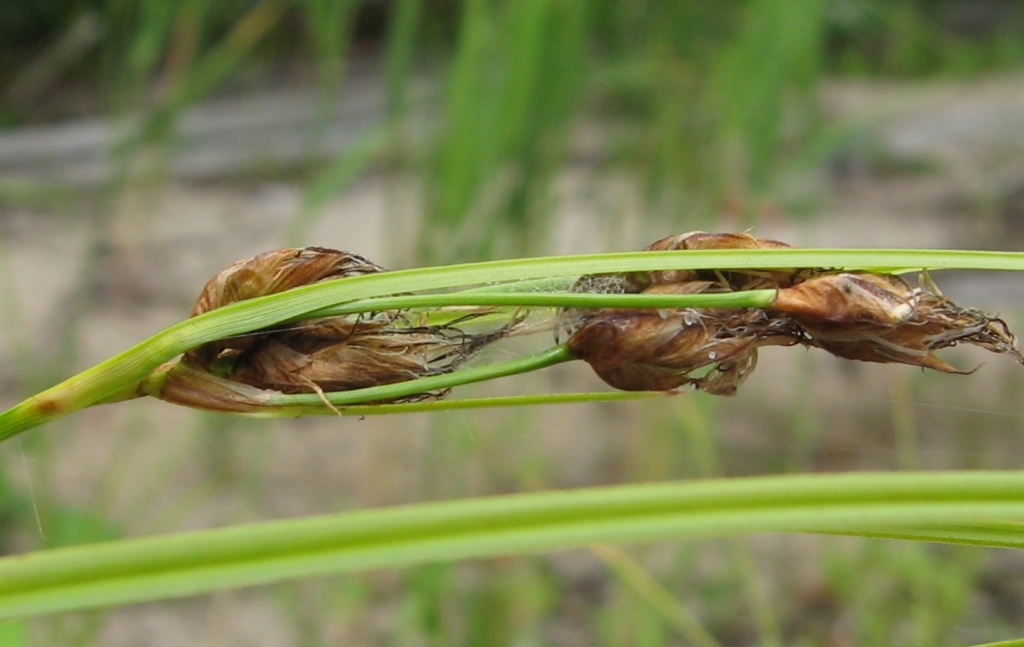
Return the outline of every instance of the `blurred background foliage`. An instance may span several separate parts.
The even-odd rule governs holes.
[[[0,179],[0,207],[67,211],[93,224],[92,250],[45,353],[17,346],[4,384],[27,392],[79,367],[80,321],[105,295],[97,277],[116,232],[116,205],[167,179],[173,159],[190,144],[181,134],[191,107],[280,87],[313,88],[320,108],[306,131],[299,163],[259,167],[227,180],[246,190],[270,176],[299,184],[301,202],[279,244],[329,243],[309,239],[328,202],[370,175],[397,192],[412,184],[415,220],[387,224],[403,240],[386,264],[403,266],[557,252],[566,178],[579,177],[585,195],[622,185],[637,199],[570,223],[588,250],[631,249],[688,228],[741,229],[778,210],[799,215],[815,210],[793,186],[845,155],[852,135],[822,118],[821,85],[840,77],[890,80],[961,79],[1021,69],[1024,64],[1024,4],[1013,0],[185,0],[5,0],[0,25],[0,133],[13,133],[91,116],[110,117],[117,126],[106,149],[115,169],[96,187]],[[1020,634],[1020,578],[1003,578],[978,551],[843,540],[818,542],[807,552],[799,537],[792,543],[668,546],[550,559],[495,560],[271,587],[253,608],[272,611],[294,644],[511,645],[832,645],[865,644],[939,645]],[[841,436],[841,416],[810,399],[768,399],[730,405],[760,436],[751,446],[722,449],[720,403],[689,397],[654,411],[600,409],[588,420],[609,429],[583,429],[596,449],[542,448],[560,433],[529,412],[428,421],[412,466],[390,464],[393,448],[369,452],[423,499],[596,483],[816,469],[830,450],[819,437],[826,418],[844,457],[829,469],[920,467],[918,428],[938,436],[974,425],[967,409],[951,414],[893,406],[851,420]],[[201,414],[169,421],[175,438],[144,475],[131,474],[143,430],[161,432],[145,410],[136,408],[119,428],[89,506],[67,501],[59,426],[27,436],[3,463],[30,473],[27,486],[12,468],[0,473],[0,548],[5,552],[179,528],[183,520],[225,523],[275,516],[282,446],[329,440],[349,432],[323,422],[276,426]],[[110,644],[102,612],[38,622],[31,632],[0,625],[0,644]],[[327,144],[330,122],[362,77],[383,87],[382,118],[366,123],[339,150]],[[237,609],[220,596],[210,607],[188,601],[169,607],[207,628],[207,644],[231,644],[217,609]],[[18,270],[0,265],[4,326],[33,334],[9,295]],[[960,454],[937,454],[939,466],[977,466],[988,436],[954,441]],[[320,510],[384,500],[358,492],[325,491]],[[364,489],[390,491],[382,468],[370,467]],[[915,374],[895,382],[904,393],[938,385]],[[72,420],[77,436],[107,424],[105,417]],[[794,393],[817,386],[806,371],[792,379]],[[399,428],[382,442],[413,443]],[[988,425],[993,434],[1016,426],[1012,419]],[[236,493],[228,512],[209,504]],[[155,504],[164,489],[174,490],[174,501]],[[281,635],[272,628],[253,645]],[[971,595],[986,590],[985,607]]]
[[[131,114],[142,119],[119,142],[124,165],[148,146],[171,146],[184,109],[214,94],[227,94],[260,84],[315,83],[328,113],[352,66],[369,67],[386,81],[388,120],[341,161],[311,141],[310,186],[322,192],[372,167],[413,174],[423,182],[420,260],[439,261],[544,251],[555,175],[573,161],[633,182],[643,190],[645,211],[658,220],[699,222],[727,211],[740,215],[739,224],[748,224],[786,172],[822,151],[816,89],[825,74],[906,77],[964,76],[1008,68],[1024,62],[1024,8],[1012,0],[966,3],[944,0],[653,1],[456,0],[246,0],[155,3],[130,0],[67,3],[8,0],[0,36],[7,45],[0,54],[0,86],[6,90],[0,113],[8,127],[43,122],[73,113]]]

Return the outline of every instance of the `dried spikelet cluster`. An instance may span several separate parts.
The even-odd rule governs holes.
[[[863,272],[839,272],[822,269],[763,270],[674,270],[601,277],[583,277],[573,291],[622,292],[653,294],[717,293],[756,289],[777,289],[771,309],[565,310],[560,313],[559,330],[570,335],[568,345],[576,356],[588,362],[604,382],[623,390],[668,390],[690,385],[713,394],[732,395],[756,366],[758,347],[802,345],[821,348],[837,356],[862,361],[908,364],[953,373],[959,371],[935,356],[934,351],[961,343],[973,344],[1024,361],[1005,322],[979,311],[958,307],[940,295],[911,286],[896,276]],[[658,240],[645,250],[766,249],[789,247],[782,242],[754,238],[748,234],[715,234],[693,232]],[[692,375],[704,367],[711,367],[702,377]]]
[[[666,391],[688,386],[719,395],[732,395],[755,368],[759,347],[800,345],[820,348],[845,359],[912,365],[947,372],[958,372],[934,354],[940,349],[967,342],[1024,361],[1005,322],[979,311],[958,307],[939,294],[913,287],[894,275],[813,268],[669,270],[581,277],[572,288],[574,292],[685,295],[767,289],[776,291],[770,308],[562,309],[557,317],[557,334],[568,336],[568,350],[588,363],[610,386],[631,391]],[[485,332],[469,333],[462,329],[473,320],[494,311],[483,307],[432,313],[442,318],[396,310],[304,320],[210,342],[189,351],[166,374],[160,397],[174,402],[216,410],[257,411],[272,393],[323,393],[386,385],[454,371],[485,345],[516,332],[525,332],[524,318],[518,315]],[[315,283],[383,272],[383,268],[358,255],[317,247],[276,250],[234,263],[207,282],[193,309],[193,316],[234,303]],[[743,234],[693,232],[658,240],[646,250],[779,249],[788,245]],[[422,392],[402,399],[436,398],[444,392]]]
[[[246,400],[258,400],[258,390],[266,389],[286,393],[341,391],[395,383],[453,371],[484,346],[508,334],[515,321],[490,332],[470,335],[457,327],[483,312],[470,313],[444,325],[418,324],[414,316],[400,310],[344,317],[330,317],[298,322],[245,335],[209,342],[186,353],[181,362],[184,368],[171,373],[172,379],[164,389],[162,397],[197,406],[234,410],[245,409]],[[386,271],[359,255],[318,247],[279,249],[234,263],[209,280],[193,308],[193,316],[239,301],[275,293],[303,285]],[[445,394],[436,392],[417,395],[413,399],[440,397]]]

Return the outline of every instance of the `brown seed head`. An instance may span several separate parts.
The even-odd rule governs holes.
[[[192,310],[193,316],[233,303],[280,292],[293,288],[323,281],[385,271],[383,268],[356,254],[319,247],[278,249],[235,262],[211,278],[202,290]],[[262,332],[208,343],[186,353],[185,358],[192,365],[211,371],[218,360],[245,350],[260,340],[266,332]]]
[[[443,374],[455,369],[483,346],[508,334],[505,327],[491,333],[469,335],[452,326],[404,327],[392,322],[354,322],[336,318],[314,322],[311,326],[269,335],[256,346],[240,357],[231,374],[232,379],[246,384],[288,393],[310,392],[310,382],[325,391],[342,391],[395,383],[432,375]]]
[[[894,275],[858,273],[820,276],[795,286],[779,290],[772,308],[792,317],[807,333],[805,344],[818,347],[842,358],[880,363],[901,363],[952,373],[960,372],[934,355],[935,351],[962,343],[977,345],[993,352],[1012,355],[1019,363],[1024,361],[1017,348],[1016,340],[1003,321],[976,310],[961,308],[943,297],[909,285]]]
[[[799,323],[819,330],[833,328],[839,333],[854,334],[859,327],[893,326],[908,321],[913,315],[918,294],[897,276],[862,273],[844,273],[811,278],[797,285],[779,289],[773,304],[773,309],[789,314]]]
[[[842,358],[864,361],[907,364],[947,372],[959,372],[935,356],[935,351],[961,343],[977,345],[991,351],[1010,355],[1024,365],[1016,340],[1003,321],[976,310],[960,308],[940,295],[912,287],[895,275],[862,272],[838,272],[824,268],[791,269],[672,270],[581,278],[574,287],[575,291],[686,294],[774,288],[777,292],[771,311],[747,309],[677,309],[673,310],[571,309],[560,311],[559,329],[570,333],[569,348],[610,385],[625,390],[667,390],[689,385],[716,394],[732,394],[755,367],[758,346],[803,344],[820,348]],[[786,244],[742,234],[691,232],[660,239],[645,250],[758,249],[786,248]],[[712,366],[703,377],[692,377],[695,370]]]
[[[604,310],[587,319],[581,328],[569,339],[568,346],[575,355],[588,362],[597,374],[611,386],[629,391],[671,390],[688,384],[718,394],[732,394],[756,365],[756,348],[767,345],[791,345],[797,343],[799,332],[783,319],[773,319],[764,312],[756,309],[680,309],[667,311],[633,310]],[[691,377],[692,373],[706,366],[714,367],[704,378]]]
[[[319,247],[304,247],[273,250],[232,264],[213,277],[204,287],[193,308],[192,316],[239,301],[281,292],[288,289],[322,281],[385,271],[385,269],[361,256],[347,252]]]
[[[245,402],[224,402],[223,408],[252,407],[252,394],[241,387],[293,393],[349,390],[395,383],[454,370],[485,345],[505,336],[523,320],[518,317],[490,333],[466,334],[458,326],[486,313],[482,309],[443,325],[416,326],[404,313],[396,311],[317,319],[269,328],[249,335],[210,342],[186,353],[181,363],[189,369],[169,373],[169,393],[180,393],[195,401],[204,384],[216,386],[217,397],[245,397]],[[385,271],[381,267],[355,254],[322,248],[280,249],[235,263],[216,275],[204,288],[192,312],[199,314],[234,302],[254,298],[313,283]],[[212,373],[213,380],[197,379],[195,372]],[[441,393],[429,393],[407,398],[440,397]],[[238,384],[240,389],[232,389],[225,384]],[[173,384],[187,379],[189,384]]]
[[[676,283],[693,280],[711,280],[716,282],[715,291],[732,291],[771,288],[792,284],[802,279],[803,274],[794,270],[758,270],[675,270],[657,271],[649,273],[649,281],[652,285]],[[747,233],[709,233],[701,231],[695,231],[667,237],[646,246],[645,251],[750,249],[783,249],[791,246],[778,241],[767,239],[758,239]]]

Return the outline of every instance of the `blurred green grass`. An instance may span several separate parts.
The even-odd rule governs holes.
[[[374,60],[386,82],[388,119],[340,158],[319,149],[317,125],[310,134],[310,164],[299,171],[306,198],[289,237],[301,241],[327,201],[373,171],[423,185],[412,265],[548,252],[559,180],[567,167],[584,168],[598,183],[620,181],[640,189],[644,218],[628,248],[677,230],[715,227],[721,214],[732,214],[728,226],[747,226],[782,199],[781,178],[837,139],[820,121],[816,91],[831,74],[910,77],[968,76],[1022,65],[1024,11],[1011,3],[997,6],[998,21],[964,30],[950,15],[956,3],[919,0],[659,1],[497,1],[194,0],[178,3],[111,0],[65,9],[54,3],[15,1],[0,28],[4,43],[0,88],[20,88],[0,102],[0,124],[31,123],[68,110],[47,99],[66,83],[94,87],[102,113],[140,116],[138,125],[113,143],[121,171],[91,208],[100,249],[112,208],[134,185],[141,162],[158,184],[185,109],[213,95],[309,69],[326,107],[343,88],[353,58]],[[691,615],[720,645],[945,644],[1010,637],[1024,630],[1011,611],[977,609],[969,602],[981,576],[991,571],[987,552],[845,539],[807,540],[805,546],[766,541],[655,546],[627,551],[679,607],[658,606],[639,584],[593,554],[483,561],[261,588],[297,644],[534,645],[548,644],[671,645],[697,643],[677,622]],[[438,416],[409,434],[422,448],[409,499],[437,499],[580,484],[562,474],[566,454],[594,452],[593,482],[656,480],[820,468],[820,454],[859,455],[856,448],[829,449],[819,436],[835,412],[789,397],[779,409],[770,401],[738,417],[770,428],[762,445],[725,447],[722,404],[705,399],[685,399],[656,410],[632,408],[608,416],[621,425],[603,450],[552,448],[543,436],[563,433],[560,417],[529,411],[483,416]],[[91,541],[128,532],[174,529],[219,498],[233,497],[216,524],[274,516],[280,492],[270,491],[277,442],[302,442],[301,432],[206,415],[183,417],[172,447],[141,477],[131,471],[145,437],[138,431],[159,425],[158,413],[137,410],[115,424],[108,462],[88,509],[68,501],[59,444],[80,426],[112,424],[103,417],[54,426],[18,442],[0,474],[0,538],[5,551]],[[0,644],[109,644],[104,629],[112,615],[98,612],[1,627]],[[957,420],[915,420],[895,410],[883,425],[901,430],[900,443],[868,437],[878,467],[910,467],[928,458],[926,436],[944,434]],[[77,330],[72,315],[62,330],[53,367],[23,358],[15,368],[25,389],[75,364]],[[49,56],[57,42],[85,17],[100,24],[98,39],[82,42],[78,57]],[[938,456],[940,466],[970,465],[985,453],[986,434],[975,434],[956,453]],[[6,204],[37,206],[53,200],[52,186],[32,192],[21,185],[0,195]],[[587,233],[599,250],[613,245],[614,215],[598,214]],[[321,509],[364,505],[366,500],[346,492],[324,492]],[[22,73],[41,61],[54,84],[36,89]],[[95,294],[88,269],[72,310],[87,309]],[[924,381],[937,394],[937,382],[911,375],[898,381],[909,391]],[[432,88],[425,103],[413,90],[425,78]],[[197,477],[183,489],[177,482],[182,471]],[[426,132],[413,126],[426,113]]]

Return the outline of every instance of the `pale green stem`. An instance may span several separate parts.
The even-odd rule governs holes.
[[[481,293],[469,291],[449,294],[407,295],[360,300],[329,307],[303,315],[305,319],[352,314],[372,311],[420,308],[431,308],[471,306],[538,307],[563,308],[644,308],[651,309],[684,308],[768,308],[775,297],[776,290],[752,290],[748,291],[712,294],[675,295],[651,294],[540,293]]]
[[[656,391],[631,392],[619,391],[604,391],[602,392],[586,392],[467,398],[369,405],[341,405],[336,407],[338,412],[344,415],[360,416],[442,411],[447,410],[464,410],[485,408],[532,406],[588,402],[612,402],[669,397],[674,392]],[[337,413],[322,405],[318,407],[310,407],[300,415],[333,415]]]

